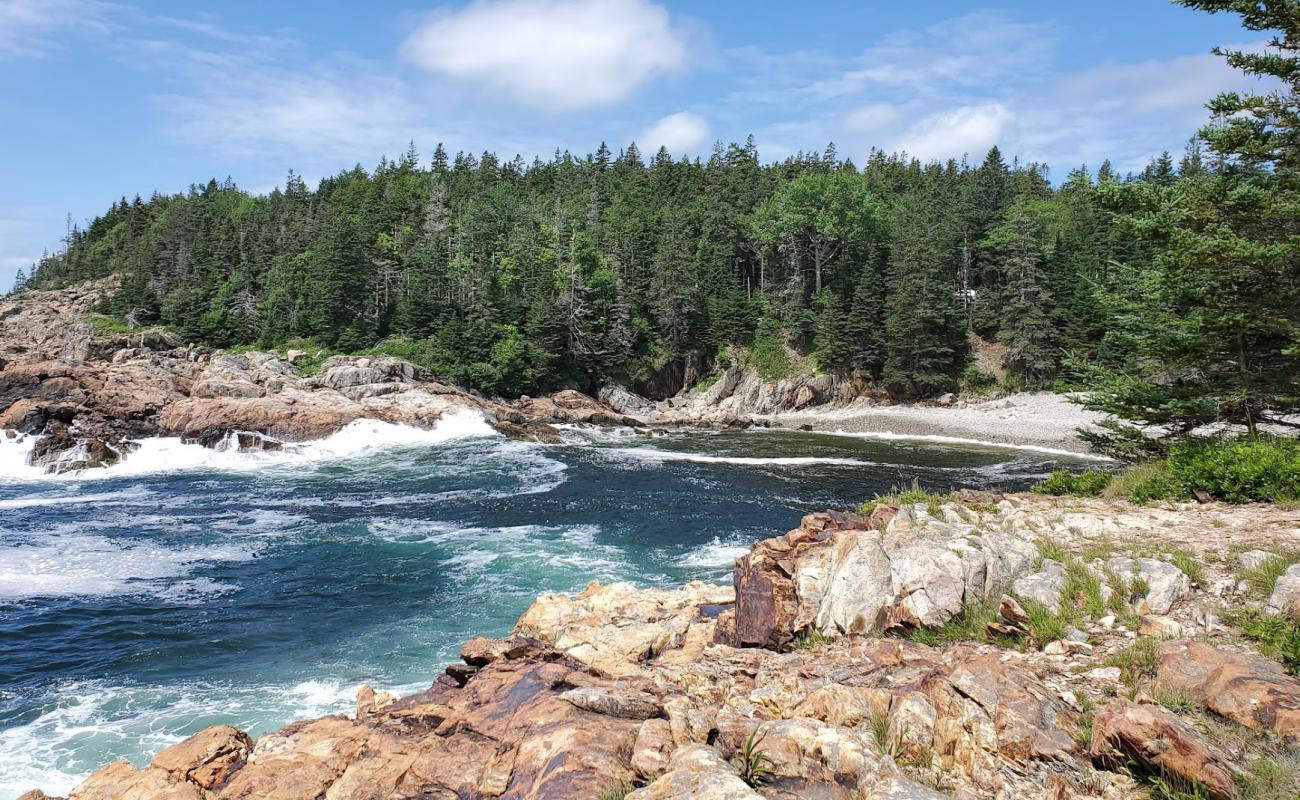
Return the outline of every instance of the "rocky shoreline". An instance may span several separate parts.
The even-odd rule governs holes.
[[[506,639],[472,639],[427,690],[401,699],[367,687],[358,694],[355,714],[298,722],[254,740],[230,726],[212,727],[160,753],[143,769],[121,761],[104,767],[71,792],[69,800],[197,800],[201,798],[625,798],[632,800],[839,798],[860,800],[958,798],[1135,798],[1158,779],[1215,798],[1294,797],[1300,782],[1300,682],[1242,632],[1241,614],[1279,620],[1300,611],[1300,526],[1300,511],[1266,507],[1187,506],[1158,508],[1023,495],[991,496],[971,493],[923,504],[812,514],[788,534],[760,542],[736,562],[732,587],[695,583],[672,590],[593,584],[580,594],[539,596]],[[1281,576],[1266,592],[1255,579],[1264,564]]]
[[[1074,429],[1087,421],[1067,400],[1051,395],[1032,395],[983,403],[951,399],[929,406],[882,406],[869,385],[849,377],[806,375],[778,381],[762,381],[753,369],[727,368],[715,382],[655,403],[619,387],[605,387],[596,399],[571,390],[540,398],[492,399],[445,384],[423,367],[392,357],[332,356],[321,360],[303,351],[225,353],[185,343],[169,331],[157,328],[123,331],[91,314],[97,302],[112,289],[112,278],[55,291],[29,292],[0,302],[0,437],[32,436],[31,461],[51,473],[109,466],[128,456],[138,440],[168,435],[217,449],[259,450],[326,437],[358,419],[371,419],[429,429],[451,411],[472,410],[505,435],[555,441],[560,424],[730,428],[757,425],[823,430],[972,435],[986,441],[1084,449]]]

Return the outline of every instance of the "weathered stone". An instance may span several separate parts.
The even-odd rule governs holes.
[[[1151,558],[1133,558],[1118,556],[1108,560],[1105,565],[1109,571],[1124,580],[1131,581],[1137,577],[1146,583],[1147,588],[1138,605],[1138,613],[1161,615],[1167,615],[1176,602],[1187,597],[1191,590],[1191,581],[1185,574],[1171,563]]]
[[[1050,559],[1044,559],[1040,568],[1037,572],[1016,579],[1013,585],[1013,590],[1016,596],[1036,602],[1048,608],[1053,613],[1058,613],[1060,609],[1060,598],[1066,582],[1066,571],[1064,565]]]
[[[1138,630],[1139,635],[1168,639],[1180,638],[1187,635],[1184,625],[1175,618],[1151,614],[1141,617]]]
[[[1173,641],[1159,645],[1157,680],[1160,684],[1189,691],[1214,712],[1253,729],[1273,732],[1294,744],[1300,744],[1300,680],[1285,674],[1277,663],[1261,656],[1227,652],[1201,642],[1191,641]]]
[[[1272,612],[1300,617],[1300,562],[1288,567],[1282,575],[1278,577],[1267,602],[1267,609]]]
[[[1110,769],[1123,769],[1132,759],[1154,772],[1196,782],[1208,789],[1211,796],[1223,800],[1238,797],[1237,779],[1241,774],[1229,757],[1207,742],[1192,728],[1170,712],[1156,705],[1135,703],[1118,698],[1095,715],[1089,752],[1094,761]]]
[[[757,793],[740,778],[735,767],[725,761],[715,749],[706,745],[689,745],[677,750],[672,756],[668,770],[647,787],[635,791],[626,796],[625,800],[762,800],[762,796]]]
[[[662,709],[657,699],[649,693],[630,689],[597,687],[581,687],[562,693],[560,697],[577,707],[596,714],[640,721],[656,717],[662,713]]]
[[[192,783],[202,789],[211,790],[224,784],[231,774],[243,766],[254,745],[248,735],[227,724],[208,728],[181,742],[158,753],[151,762],[151,766],[171,773],[174,778]]]

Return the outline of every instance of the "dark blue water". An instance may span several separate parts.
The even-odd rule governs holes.
[[[592,580],[667,586],[695,578],[729,582],[731,560],[755,540],[786,531],[808,510],[853,506],[876,493],[917,480],[927,487],[1023,487],[1055,466],[1078,463],[1070,456],[992,447],[785,432],[678,433],[650,438],[628,432],[572,432],[566,445],[537,445],[491,436],[480,422],[461,417],[430,433],[367,422],[299,452],[266,456],[222,454],[163,440],[151,443],[122,466],[92,479],[48,479],[17,468],[21,445],[5,444],[8,478],[0,478],[0,799],[36,786],[64,792],[97,766],[121,756],[142,764],[152,752],[208,725],[227,721],[258,733],[300,718],[349,709],[360,683],[407,692],[426,685],[473,634],[504,635],[538,592],[576,591]]]

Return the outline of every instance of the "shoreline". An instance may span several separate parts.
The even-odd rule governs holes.
[[[858,401],[839,407],[753,416],[776,427],[846,434],[880,434],[881,438],[946,437],[974,444],[1004,445],[1066,452],[1099,458],[1079,435],[1078,429],[1094,426],[1104,416],[1071,402],[1068,396],[1046,392],[1027,392],[988,400],[961,401],[951,406],[928,404],[905,404],[885,406]]]

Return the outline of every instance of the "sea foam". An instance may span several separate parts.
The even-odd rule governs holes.
[[[365,456],[386,449],[435,445],[465,439],[499,436],[479,412],[466,409],[447,413],[429,429],[369,419],[355,420],[328,437],[308,442],[285,443],[280,450],[242,452],[232,449],[213,449],[172,437],[154,437],[136,442],[136,448],[118,463],[109,467],[54,475],[47,474],[27,462],[37,437],[23,435],[11,440],[0,435],[0,480],[20,481],[39,480],[82,481],[201,470],[242,471],[285,465],[289,466]]]

